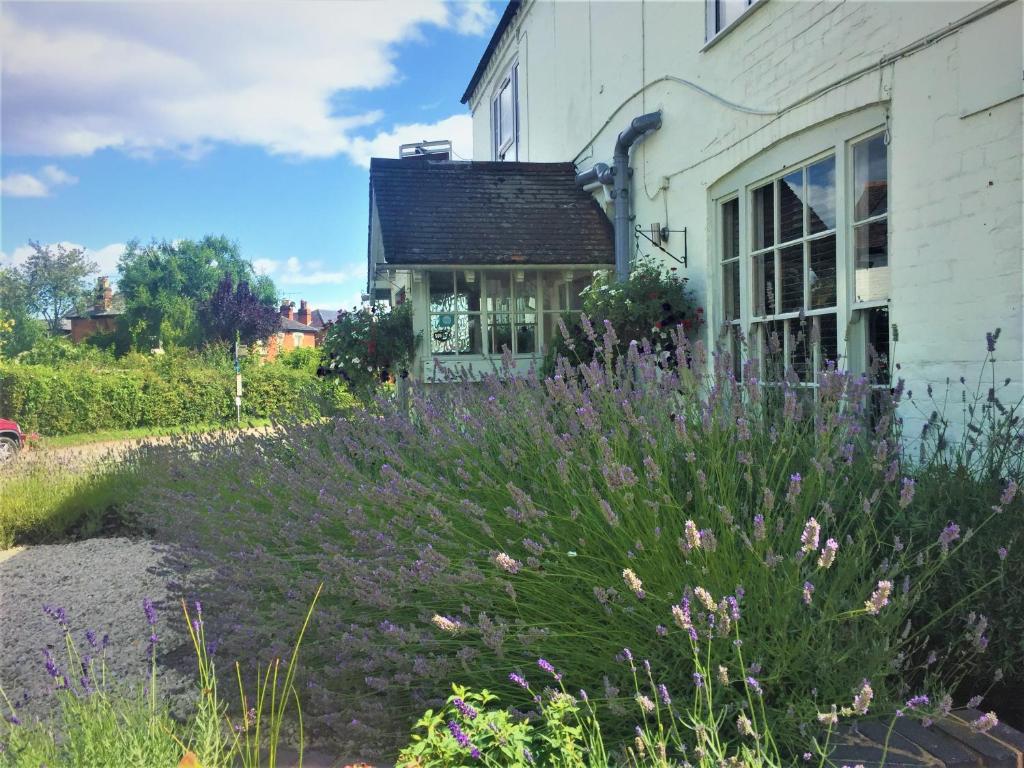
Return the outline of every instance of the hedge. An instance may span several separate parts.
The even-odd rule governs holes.
[[[0,364],[0,417],[17,420],[25,430],[50,436],[104,430],[178,426],[224,422],[235,419],[233,371],[225,367],[218,368],[169,362],[144,366],[99,368],[84,364],[55,367],[39,365]],[[346,407],[352,397],[335,382],[323,382],[308,372],[276,364],[248,368],[243,375],[243,417],[264,418],[276,415],[316,416],[332,414]]]

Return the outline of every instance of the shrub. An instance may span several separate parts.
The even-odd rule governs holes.
[[[0,414],[18,421],[26,429],[53,436],[102,430],[210,424],[234,421],[235,372],[225,360],[214,366],[204,357],[176,352],[160,356],[128,355],[116,364],[99,362],[94,358],[52,365],[0,363]],[[352,401],[335,381],[322,381],[307,369],[276,363],[263,365],[247,365],[243,372],[242,416],[252,418],[264,418],[284,414],[315,417],[337,412]]]
[[[572,367],[563,361],[552,379],[490,377],[484,384],[416,389],[411,416],[384,399],[327,430],[286,429],[244,447],[205,448],[202,462],[182,467],[146,495],[153,505],[152,525],[208,554],[208,564],[220,574],[221,600],[244,604],[248,625],[225,637],[243,650],[252,641],[269,643],[295,610],[287,595],[315,578],[329,583],[313,649],[317,674],[308,692],[321,728],[348,735],[360,745],[401,740],[402,719],[439,704],[455,674],[504,696],[515,692],[507,676],[530,666],[540,651],[605,703],[613,737],[622,738],[630,674],[614,661],[624,646],[664,671],[668,687],[685,692],[695,670],[682,611],[712,635],[715,655],[721,658],[734,642],[723,619],[735,604],[745,617],[744,655],[764,689],[766,717],[782,746],[795,748],[830,706],[849,707],[865,679],[872,681],[874,708],[885,711],[925,687],[936,701],[959,683],[966,659],[983,645],[977,614],[969,627],[973,641],[925,669],[910,667],[916,653],[931,647],[935,622],[967,622],[971,610],[987,612],[992,595],[937,609],[927,625],[913,623],[921,598],[947,563],[957,562],[964,543],[934,529],[912,536],[904,520],[918,508],[916,485],[892,435],[892,410],[869,423],[867,381],[837,370],[824,371],[815,402],[789,379],[776,386],[760,385],[753,360],[739,385],[726,354],[716,358],[713,379],[704,380],[705,354],[676,330],[671,341],[675,354],[637,349]],[[744,700],[738,691],[726,710],[732,718]]]
[[[687,286],[688,280],[678,275],[673,267],[667,271],[650,257],[640,257],[635,263],[628,280],[617,281],[611,272],[598,273],[593,282],[583,293],[583,317],[601,318],[619,340],[648,340],[653,350],[675,351],[672,333],[680,325],[688,336],[697,331],[703,323],[703,308],[696,305]],[[558,334],[546,352],[544,370],[549,374],[554,371],[556,361],[562,357],[586,363],[590,361],[600,345],[600,339],[575,317],[565,316],[565,333]]]
[[[416,351],[419,335],[413,332],[411,302],[405,302],[391,309],[380,303],[346,312],[340,312],[336,321],[326,333],[324,344],[324,365],[320,373],[339,376],[353,392],[365,398],[371,397],[383,381],[407,375]]]

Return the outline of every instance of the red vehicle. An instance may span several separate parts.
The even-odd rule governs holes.
[[[25,444],[25,436],[20,427],[16,422],[4,419],[0,419],[0,466],[12,460]]]

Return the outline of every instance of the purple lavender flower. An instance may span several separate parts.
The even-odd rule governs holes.
[[[671,706],[671,698],[668,691],[667,687],[663,684],[659,684],[657,687],[659,697],[665,706]]]
[[[477,717],[478,713],[472,706],[467,704],[463,699],[457,697],[453,700],[453,704],[460,713],[469,720],[473,720]]]
[[[91,647],[96,648],[97,646],[97,640],[95,631],[91,629],[86,629],[85,636],[87,641]]]
[[[1014,479],[1010,479],[1005,487],[1000,499],[1000,503],[1003,507],[1009,505],[1015,497],[1018,489],[1018,484]]]
[[[1008,555],[1008,550],[1005,546],[1001,546],[997,548],[997,555],[1001,561],[1006,559]]]
[[[154,626],[157,621],[157,614],[153,602],[149,597],[143,599],[143,607],[147,621],[150,626]]]
[[[58,623],[63,629],[67,629],[68,625],[66,613],[63,607],[44,604],[43,609],[44,612]]]
[[[528,684],[525,678],[521,675],[517,673],[513,672],[509,674],[509,680],[520,687],[524,689],[528,689]]]
[[[693,681],[696,688],[702,688],[704,684],[704,680],[702,674],[698,672],[693,672],[692,677]]]
[[[754,515],[754,538],[759,541],[765,539],[766,535],[764,516],[761,514]]]
[[[52,678],[57,679],[61,673],[52,654],[48,648],[43,650],[45,667],[47,672]]]
[[[751,676],[746,677],[746,684],[753,692],[759,696],[763,695],[763,690],[758,680]]]
[[[920,707],[926,706],[929,704],[930,700],[928,696],[924,694],[920,694],[914,696],[905,702],[908,709],[916,709]]]
[[[540,668],[552,676],[557,681],[561,681],[562,675],[556,671],[554,667],[547,660],[540,658],[537,663]]]
[[[910,478],[904,477],[902,481],[899,500],[899,507],[902,509],[907,507],[913,500],[915,489],[915,481]]]
[[[791,503],[794,502],[801,492],[802,488],[802,477],[800,473],[793,473],[790,478],[790,483],[787,495],[787,501]]]
[[[815,590],[814,586],[810,581],[805,581],[803,588],[803,601],[806,605],[810,605],[812,601],[812,597]]]
[[[975,732],[984,733],[998,725],[998,718],[994,712],[988,712],[971,723],[971,727]]]
[[[950,544],[960,538],[960,527],[956,523],[950,522],[939,535],[938,541],[944,553],[948,552]]]
[[[462,730],[458,723],[454,720],[449,720],[447,725],[451,734],[458,744],[465,749],[470,749],[472,745],[469,738]]]

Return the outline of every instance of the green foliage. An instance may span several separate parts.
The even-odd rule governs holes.
[[[95,348],[56,341],[26,355],[26,360],[42,359],[46,364],[0,363],[0,412],[22,424],[24,428],[47,435],[75,434],[90,431],[207,424],[234,421],[235,375],[226,358],[213,366],[209,357],[173,350],[162,356],[132,354],[116,361]],[[337,381],[322,381],[308,371],[274,363],[263,365],[248,365],[243,372],[243,418],[264,418],[283,414],[312,418],[332,414],[352,401]]]
[[[679,277],[674,270],[665,271],[655,260],[645,257],[636,260],[628,281],[617,281],[611,272],[599,273],[592,284],[583,293],[583,314],[610,324],[620,343],[647,340],[655,351],[675,349],[670,333],[680,324],[688,335],[696,330],[704,323],[703,308],[695,306],[686,278]],[[567,316],[564,320],[568,334],[558,334],[546,354],[545,369],[553,372],[557,358],[562,357],[589,363],[600,343],[598,336],[588,329],[586,321]],[[606,328],[599,328],[598,333],[603,335]]]
[[[419,337],[413,330],[411,302],[406,302],[388,310],[386,305],[376,304],[349,312],[341,312],[327,333],[323,347],[327,373],[339,376],[353,392],[363,397],[371,396],[382,383],[407,374],[413,360]]]
[[[85,279],[96,271],[97,265],[79,248],[68,249],[58,243],[55,247],[43,246],[39,242],[28,241],[33,250],[20,270],[26,286],[27,304],[32,313],[44,317],[51,333],[59,332],[61,319],[81,302],[87,293]]]
[[[207,236],[198,241],[188,240],[153,242],[143,247],[138,241],[129,242],[119,264],[120,276],[118,287],[125,299],[126,309],[122,321],[130,333],[136,347],[140,349],[177,345],[195,348],[208,338],[217,338],[217,334],[208,334],[199,321],[199,307],[211,298],[220,280],[227,276],[236,284],[246,281],[261,303],[269,307],[276,302],[276,291],[270,278],[255,275],[251,263],[243,259],[237,244],[224,237]]]
[[[0,550],[17,544],[51,542],[64,538],[71,530],[82,536],[95,535],[118,508],[131,500],[140,485],[139,478],[132,465],[127,462],[115,462],[104,458],[82,463],[72,457],[56,460],[27,455],[10,466],[0,469],[0,542]]]
[[[23,722],[0,686],[0,711],[5,710],[0,738],[0,768],[55,765],[77,768],[123,765],[135,768],[166,768],[177,765],[193,768],[276,768],[286,718],[291,719],[290,706],[298,700],[294,682],[300,648],[322,588],[315,593],[284,669],[280,657],[257,670],[256,689],[251,696],[243,683],[239,664],[234,665],[239,687],[238,711],[232,715],[226,701],[219,696],[216,667],[209,652],[202,609],[197,601],[193,612],[182,602],[184,618],[197,660],[195,703],[190,716],[184,722],[174,719],[158,691],[156,657],[159,629],[157,615],[151,604],[143,603],[152,634],[149,645],[150,673],[146,680],[128,682],[115,680],[106,670],[107,642],[92,641],[80,650],[63,618],[59,620],[64,634],[63,659],[47,656],[54,669],[54,694],[61,705],[56,722]],[[300,712],[296,710],[300,755],[304,739]]]
[[[11,268],[0,268],[0,315],[6,316],[14,324],[4,335],[0,356],[12,357],[32,347],[45,333],[45,324],[33,316],[29,304],[29,287],[25,276],[18,270]]]

